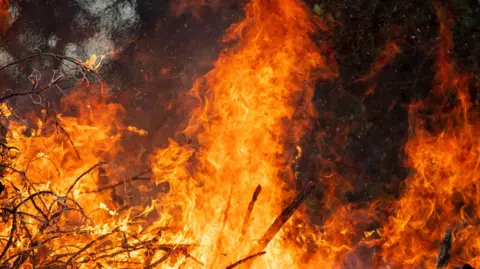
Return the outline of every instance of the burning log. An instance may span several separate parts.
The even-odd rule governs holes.
[[[444,235],[439,251],[439,255],[436,262],[436,268],[446,268],[448,264],[450,257],[450,252],[452,245],[452,236],[451,232],[445,232]]]

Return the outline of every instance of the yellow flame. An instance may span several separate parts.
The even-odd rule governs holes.
[[[98,69],[102,63],[105,57],[105,55],[101,55],[100,57],[100,61],[99,59],[97,63],[97,55],[94,54],[93,56],[92,54],[88,60],[84,62],[84,65],[89,69],[93,71],[99,70]]]

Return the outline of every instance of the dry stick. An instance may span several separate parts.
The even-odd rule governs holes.
[[[50,104],[52,104],[54,114],[53,117],[55,124],[57,128],[57,135],[58,133],[58,129],[60,129],[66,136],[75,152],[79,160],[81,160],[80,154],[79,153],[73,141],[68,133],[59,122],[57,118],[57,113],[55,105],[51,103],[48,100],[47,102],[47,112],[45,117],[45,121],[46,123],[49,112],[48,114],[48,107],[50,107]]]
[[[242,240],[246,233],[246,232],[252,211],[253,211],[254,205],[260,194],[262,189],[261,185],[258,185],[255,190],[253,194],[252,198],[248,206],[247,213],[246,213],[242,227],[241,234],[241,240],[239,241],[244,241]]]
[[[250,255],[232,264],[226,267],[226,269],[232,269],[248,261],[260,256],[264,255],[267,252],[263,251],[252,255]]]
[[[0,261],[3,259],[6,254],[8,249],[11,247],[13,240],[14,234],[17,228],[16,221],[17,215],[16,213],[19,208],[24,204],[29,201],[33,201],[34,198],[41,195],[48,195],[57,196],[56,194],[50,191],[41,191],[31,195],[25,199],[23,200],[12,209],[11,212],[14,213],[13,216],[12,224],[9,238],[1,254],[0,255]]]
[[[179,251],[187,258],[190,258],[191,259],[198,264],[202,266],[205,266],[203,262],[200,261],[189,253],[187,250],[188,249],[183,248]]]
[[[438,269],[442,268],[446,268],[449,262],[450,256],[450,251],[452,247],[452,233],[450,232],[445,232],[444,235],[439,251],[439,255],[436,262],[436,268]]]
[[[307,183],[307,185],[303,189],[287,207],[283,211],[276,219],[263,236],[258,242],[256,246],[250,251],[250,255],[263,251],[280,230],[282,227],[290,218],[302,203],[313,191],[315,186],[311,183]]]

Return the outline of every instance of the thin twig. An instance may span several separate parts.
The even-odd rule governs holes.
[[[64,76],[59,76],[53,80],[47,85],[36,91],[30,91],[26,92],[14,93],[8,95],[0,98],[0,102],[4,102],[4,101],[14,97],[32,95],[37,95],[47,90],[58,83],[63,77]]]

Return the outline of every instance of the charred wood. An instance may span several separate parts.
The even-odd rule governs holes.
[[[261,192],[262,187],[260,186],[262,185],[258,185],[255,190],[253,194],[252,198],[248,206],[247,213],[246,213],[242,227],[241,234],[242,238],[243,238],[246,232],[250,218],[252,212],[256,201]]]
[[[450,257],[450,251],[452,247],[452,236],[451,232],[445,232],[444,235],[439,251],[439,255],[436,262],[436,268],[446,268],[448,264]]]

